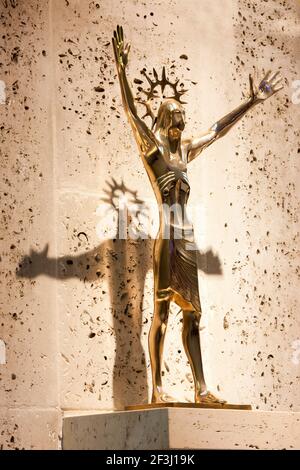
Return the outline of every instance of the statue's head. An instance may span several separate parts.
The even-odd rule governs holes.
[[[185,112],[183,107],[181,103],[176,100],[172,98],[166,98],[161,104],[158,111],[154,132],[161,132],[167,136],[175,138],[179,138],[185,126]]]

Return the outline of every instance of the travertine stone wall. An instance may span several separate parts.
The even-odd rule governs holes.
[[[186,94],[187,135],[200,133],[240,103],[248,89],[248,74],[254,70],[280,69],[285,78],[285,89],[264,105],[256,108],[226,137],[217,142],[190,165],[191,198],[199,248],[200,289],[203,312],[201,331],[207,380],[212,391],[232,402],[251,403],[257,409],[299,411],[300,338],[298,289],[299,275],[299,105],[293,97],[293,82],[299,78],[299,1],[269,0],[263,2],[190,0],[142,1],[2,0],[0,6],[1,28],[0,60],[1,180],[1,305],[0,340],[5,342],[6,360],[0,362],[1,391],[0,412],[3,421],[0,444],[5,448],[59,447],[60,410],[111,409],[148,400],[151,388],[147,339],[152,313],[151,240],[126,240],[100,235],[107,227],[108,215],[103,213],[105,199],[117,197],[124,190],[130,200],[153,201],[152,193],[122,108],[110,41],[115,24],[122,24],[127,38],[132,44],[129,72],[130,80],[141,79],[140,69],[165,66],[171,77],[183,80],[190,93]],[[174,306],[166,342],[164,378],[167,390],[181,400],[192,400],[191,375],[180,340],[181,318]]]
[[[47,2],[25,1],[0,1],[0,33],[0,78],[5,84],[5,101],[0,105],[1,201],[1,289],[0,338],[5,344],[6,355],[5,364],[0,364],[0,446],[6,448],[58,447],[59,424],[58,395],[58,334],[56,285],[43,275],[44,267],[42,263],[36,264],[30,250],[43,250],[45,243],[49,243],[49,254],[55,255],[54,157],[53,149],[52,90],[54,84],[51,57],[51,35]],[[31,257],[23,265],[25,278],[17,276],[24,255]],[[35,277],[32,268],[38,270],[40,275]]]

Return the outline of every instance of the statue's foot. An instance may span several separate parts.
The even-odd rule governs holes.
[[[197,394],[195,399],[195,403],[208,404],[224,404],[227,402],[226,401],[219,398],[214,395],[210,392],[208,391],[204,391],[206,392],[199,393]]]
[[[173,403],[177,401],[174,397],[171,396],[166,393],[162,392],[151,395],[153,396],[151,402],[154,403]]]

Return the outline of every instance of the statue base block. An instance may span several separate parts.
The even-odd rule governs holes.
[[[175,404],[167,406],[163,406],[143,405],[144,409],[125,411],[99,412],[89,412],[65,415],[63,422],[63,449],[94,450],[152,450],[185,449],[261,449],[267,450],[300,449],[300,412],[271,412],[242,409],[225,408],[221,409],[204,408],[194,404]]]
[[[244,405],[237,404],[221,403],[214,403],[208,404],[204,403],[174,402],[168,403],[155,403],[138,405],[134,405],[126,406],[124,410],[142,410],[158,408],[185,408],[220,409],[227,409],[246,410],[250,410],[252,409],[251,405],[242,404]]]

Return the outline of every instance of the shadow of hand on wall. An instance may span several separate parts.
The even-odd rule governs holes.
[[[147,375],[145,355],[141,341],[143,322],[147,323],[147,318],[143,318],[143,302],[146,276],[152,265],[153,240],[149,238],[135,240],[118,238],[118,232],[116,238],[105,240],[97,247],[75,255],[68,255],[52,258],[48,256],[48,244],[41,253],[33,250],[20,261],[17,271],[17,276],[32,279],[40,275],[46,275],[59,279],[77,278],[84,282],[99,284],[99,296],[107,295],[102,288],[102,280],[106,280],[108,285],[116,347],[113,374],[113,397],[115,409],[121,408],[125,405],[136,404],[147,402],[148,394]],[[199,268],[207,274],[222,274],[220,259],[211,250],[205,252],[198,252]]]

